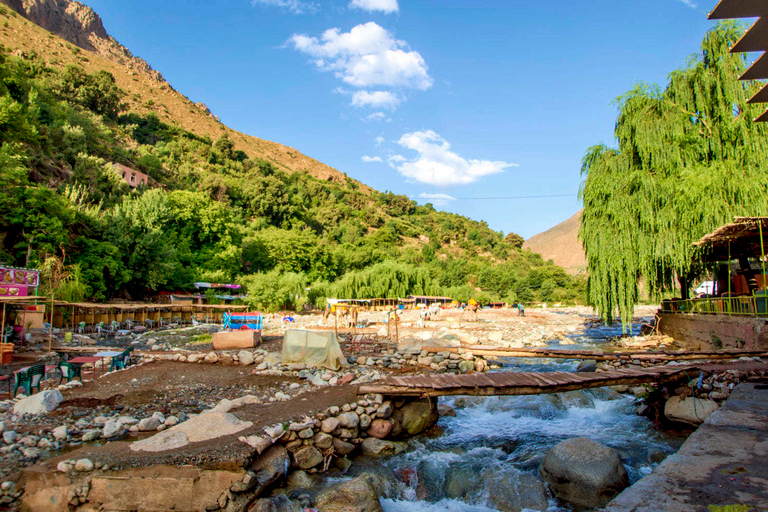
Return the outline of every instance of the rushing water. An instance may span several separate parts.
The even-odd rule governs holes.
[[[441,417],[439,424],[444,434],[434,438],[421,437],[411,441],[411,450],[382,462],[398,476],[399,482],[382,504],[386,512],[424,511],[477,512],[507,510],[536,501],[530,495],[537,496],[541,508],[541,493],[537,483],[539,466],[548,450],[560,441],[573,437],[587,437],[618,450],[633,483],[646,474],[667,455],[676,451],[682,441],[657,431],[647,419],[636,415],[634,399],[606,388],[556,394],[512,397],[465,397],[440,399],[456,409],[456,417]],[[502,360],[504,367],[500,371],[573,371],[579,361],[542,359]],[[606,343],[607,339],[621,333],[609,328],[598,328],[573,338],[578,344],[562,348],[597,348]],[[570,510],[550,498],[547,511]],[[508,504],[499,506],[499,499]]]

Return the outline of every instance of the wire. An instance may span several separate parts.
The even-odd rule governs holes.
[[[562,194],[546,195],[524,196],[513,196],[491,197],[461,197],[453,198],[453,200],[506,200],[529,199],[551,198],[566,197],[573,197],[579,194],[571,193],[573,194]]]

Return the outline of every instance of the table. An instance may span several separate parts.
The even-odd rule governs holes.
[[[74,364],[80,364],[93,363],[94,367],[93,378],[94,382],[96,378],[96,363],[104,358],[103,357],[89,356],[82,356],[80,357],[73,358],[67,361],[68,362]]]

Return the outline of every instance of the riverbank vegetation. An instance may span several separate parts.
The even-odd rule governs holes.
[[[54,70],[36,55],[10,56],[0,51],[0,261],[17,266],[41,266],[46,259],[55,258],[65,263],[68,276],[76,276],[78,286],[67,285],[70,298],[103,301],[115,298],[148,299],[163,291],[190,291],[194,281],[237,282],[246,286],[252,305],[266,310],[323,303],[323,297],[342,296],[351,298],[394,297],[412,294],[448,294],[460,299],[579,302],[586,284],[522,247],[518,235],[493,232],[486,223],[436,210],[431,204],[421,205],[402,195],[365,191],[351,178],[344,183],[319,180],[303,172],[287,173],[237,150],[226,136],[213,140],[162,122],[156,116],[124,112],[124,95],[109,72],[88,73],[74,65]],[[129,187],[114,168],[115,162],[139,171],[151,178],[145,186]]]
[[[615,133],[618,147],[595,146],[588,150],[583,161],[584,180],[581,191],[584,204],[583,223],[579,235],[585,247],[589,268],[588,298],[608,322],[618,310],[624,323],[631,321],[634,304],[638,301],[638,282],[642,279],[648,292],[655,297],[680,286],[685,289],[694,277],[705,271],[692,244],[704,235],[737,216],[765,215],[768,211],[768,189],[766,185],[765,164],[768,153],[768,126],[753,121],[765,108],[746,101],[760,89],[761,84],[737,80],[747,68],[747,60],[744,54],[730,55],[729,50],[740,38],[744,31],[742,24],[727,22],[718,25],[706,34],[699,54],[692,56],[684,66],[672,72],[666,87],[641,83],[616,100],[619,110]]]

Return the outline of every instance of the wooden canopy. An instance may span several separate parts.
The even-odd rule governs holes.
[[[708,19],[715,20],[734,18],[759,18],[754,24],[734,46],[730,51],[734,53],[768,51],[768,0],[721,0],[710,14]],[[768,79],[768,60],[765,53],[739,78],[743,80]],[[768,85],[747,101],[751,103],[768,103]],[[768,122],[768,110],[755,120],[759,122]]]
[[[726,261],[730,259],[735,259],[741,256],[759,258],[764,254],[764,244],[768,244],[768,217],[736,217],[733,223],[723,225],[713,232],[704,236],[693,245],[703,248],[705,252],[705,259],[709,261]]]

